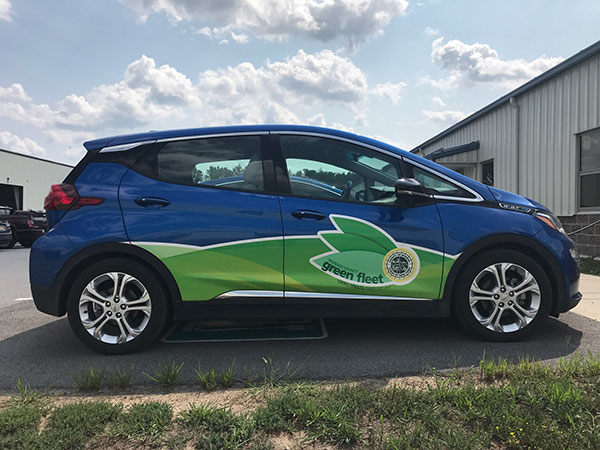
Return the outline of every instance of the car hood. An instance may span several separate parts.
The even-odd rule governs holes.
[[[521,206],[543,210],[549,211],[548,208],[537,202],[526,197],[507,191],[493,187],[489,186],[487,187],[495,199],[500,202],[504,202],[516,205]]]

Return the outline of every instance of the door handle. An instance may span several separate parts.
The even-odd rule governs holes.
[[[318,221],[323,219],[327,216],[317,211],[305,210],[297,210],[292,212],[292,214],[295,218],[300,219],[311,220]]]
[[[136,199],[135,198],[135,203],[141,206],[146,207],[153,206],[162,207],[170,205],[170,201],[162,198],[154,197],[140,197]]]

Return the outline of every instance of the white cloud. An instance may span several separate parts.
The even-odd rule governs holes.
[[[387,82],[385,83],[378,84],[371,90],[371,94],[390,99],[394,105],[398,104],[402,97],[402,94],[406,88],[407,84],[403,82],[395,83]]]
[[[488,45],[479,43],[467,44],[457,40],[451,40],[445,43],[441,36],[433,41],[431,54],[433,62],[451,72],[448,77],[436,80],[429,77],[420,80],[424,84],[428,84],[441,89],[448,89],[480,83],[494,84],[506,88],[513,88],[529,80],[561,62],[564,58],[542,56],[531,61],[521,59],[505,60],[501,59],[497,51]]]
[[[325,42],[339,38],[344,39],[350,47],[360,43],[370,36],[378,36],[394,17],[405,15],[408,4],[407,0],[245,0],[119,0],[132,11],[140,22],[146,21],[150,15],[164,12],[172,23],[178,23],[183,21],[210,22],[226,28],[230,31],[250,33],[258,38],[270,41],[282,41],[293,35]]]
[[[0,0],[0,20],[11,21],[12,21],[12,17],[11,12],[12,14],[10,0]]]
[[[45,155],[45,150],[33,140],[29,138],[22,138],[7,131],[0,131],[0,145],[3,149],[28,155]]]
[[[173,127],[268,123],[311,123],[325,125],[325,116],[314,111],[339,108],[353,113],[359,126],[368,126],[365,117],[369,100],[374,96],[383,96],[395,103],[399,102],[404,83],[383,83],[371,88],[364,73],[348,59],[326,49],[312,54],[299,50],[295,55],[279,61],[267,61],[260,67],[248,62],[214,70],[206,70],[198,74],[195,81],[169,65],[158,66],[152,57],[143,56],[128,65],[121,80],[115,83],[99,85],[84,93],[71,93],[53,105],[37,104],[19,83],[0,89],[0,116],[25,123],[37,128],[53,141],[71,149],[66,152],[67,156],[77,157],[82,142],[98,134],[116,134],[143,129],[162,129]],[[333,123],[343,129],[352,129],[347,126]]]
[[[423,110],[422,114],[430,120],[435,122],[448,123],[454,123],[459,121],[466,117],[465,113],[461,111],[457,111],[449,110],[443,111]]]
[[[27,95],[22,85],[18,83],[14,83],[6,88],[0,87],[0,99],[10,99],[20,101],[28,101],[32,99]]]
[[[435,96],[437,97],[433,97],[431,100],[432,105],[439,108],[442,108],[446,106],[445,102],[439,97]]]
[[[440,34],[439,30],[428,26],[425,30],[425,33],[430,36],[435,36]]]

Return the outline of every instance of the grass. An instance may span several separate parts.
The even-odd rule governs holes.
[[[80,390],[96,390],[100,389],[102,382],[104,378],[105,369],[98,370],[90,367],[86,370],[81,371],[79,374],[74,374],[73,379],[75,386]]]
[[[233,362],[225,371],[219,372],[212,368],[207,371],[203,371],[199,363],[197,370],[195,368],[196,378],[197,382],[203,387],[208,390],[213,390],[219,387],[227,388],[232,386],[235,383],[234,368]]]
[[[126,369],[122,370],[119,366],[114,373],[107,376],[107,382],[109,386],[119,388],[125,388],[129,385],[134,372],[134,366],[132,365],[129,370]]]
[[[177,383],[179,376],[179,374],[184,364],[184,363],[177,365],[173,360],[170,365],[167,363],[164,364],[160,363],[156,371],[151,375],[144,373],[149,379],[158,383],[165,386],[171,386]]]
[[[435,449],[539,448],[546,449],[579,449],[600,448],[600,358],[594,355],[577,355],[549,366],[526,357],[514,363],[501,359],[482,358],[478,369],[455,370],[447,375],[438,374],[425,378],[417,388],[398,385],[382,387],[381,383],[365,382],[335,385],[290,382],[263,388],[254,409],[237,412],[228,407],[205,404],[193,404],[175,416],[169,404],[158,402],[138,403],[129,408],[100,401],[78,403],[51,408],[47,397],[36,393],[20,382],[14,399],[0,410],[0,448],[81,448],[100,439],[104,449],[118,447],[125,442],[132,447],[146,445],[161,448],[238,449],[267,449],[273,447],[273,439],[283,435],[318,447],[365,448],[380,450],[412,448]],[[219,379],[218,372],[212,371],[211,380]],[[265,377],[268,383],[274,378]]]
[[[122,414],[120,418],[111,431],[118,435],[121,435],[130,438],[140,438],[155,437],[164,433],[171,423],[173,414],[172,407],[168,404],[161,402],[146,402],[131,406],[128,411]]]
[[[579,262],[580,271],[585,274],[600,276],[600,260],[596,260],[591,258],[582,258]]]

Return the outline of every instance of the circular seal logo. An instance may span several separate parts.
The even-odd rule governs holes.
[[[419,269],[419,260],[417,254],[411,248],[397,248],[388,252],[385,256],[383,262],[383,270],[385,274],[389,279],[398,284],[406,284],[412,281],[418,273]]]

